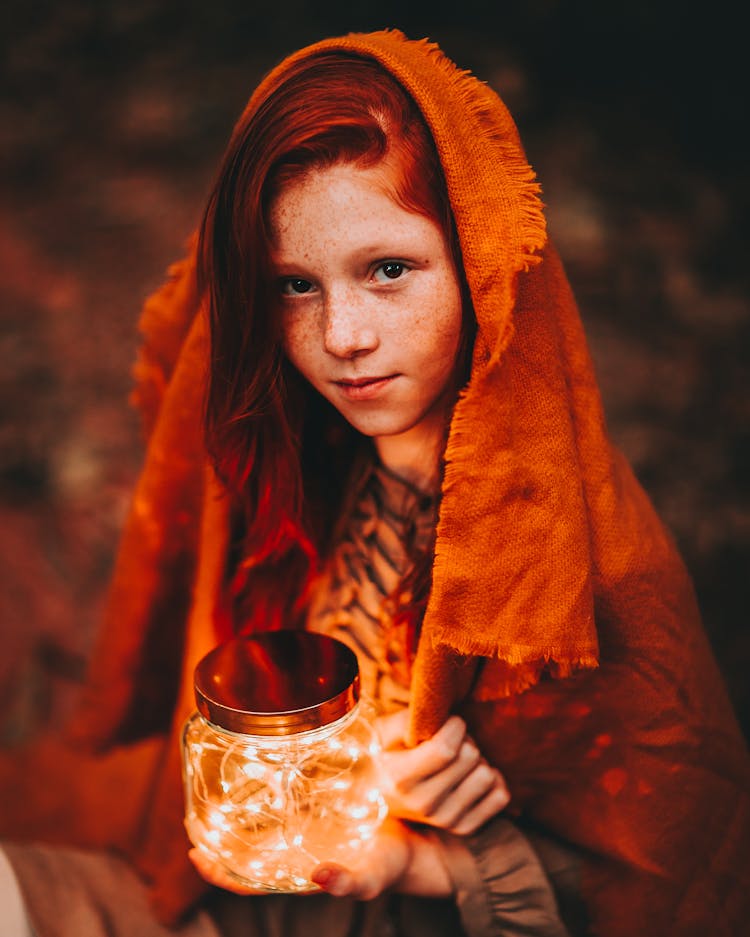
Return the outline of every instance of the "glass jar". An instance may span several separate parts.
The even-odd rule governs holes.
[[[242,884],[269,891],[304,892],[319,890],[310,878],[314,867],[329,859],[346,866],[354,861],[386,817],[387,808],[381,790],[377,758],[379,749],[375,733],[359,699],[359,675],[356,655],[340,641],[310,632],[287,630],[234,639],[218,646],[201,660],[195,670],[195,691],[198,711],[189,718],[183,731],[183,759],[186,806],[185,826],[192,843],[217,861]]]

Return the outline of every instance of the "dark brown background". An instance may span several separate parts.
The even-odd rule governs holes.
[[[707,627],[743,726],[750,728],[750,641],[746,627],[750,548],[748,393],[748,147],[744,129],[747,92],[738,25],[720,3],[709,5],[695,21],[682,3],[529,0],[512,4],[474,0],[422,3],[201,2],[5,0],[0,18],[0,315],[0,546],[0,744],[10,749],[63,720],[88,651],[141,450],[136,421],[126,406],[138,308],[197,222],[210,180],[234,120],[259,76],[283,55],[309,41],[353,29],[398,25],[413,37],[430,36],[452,57],[498,88],[514,112],[544,188],[552,229],[579,299],[593,348],[612,430],[681,546],[695,580]]]

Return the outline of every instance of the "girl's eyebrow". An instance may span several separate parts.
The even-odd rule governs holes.
[[[347,255],[349,260],[357,262],[365,260],[369,263],[391,260],[403,260],[415,265],[426,265],[430,260],[424,257],[423,251],[413,249],[405,249],[406,245],[391,244],[387,246],[380,242],[354,249]],[[278,255],[270,258],[270,265],[278,275],[283,275],[288,271],[294,273],[302,271],[308,267],[308,262]]]
[[[269,268],[273,271],[274,275],[281,276],[293,276],[301,272],[307,266],[304,262],[301,263],[294,260],[280,257],[270,257],[268,264]]]
[[[378,260],[406,258],[414,259],[417,253],[420,252],[421,244],[414,244],[414,240],[412,237],[408,245],[402,240],[398,241],[395,237],[391,242],[377,242],[371,245],[367,245],[352,251],[351,256],[356,257],[360,255],[367,257],[373,260]]]

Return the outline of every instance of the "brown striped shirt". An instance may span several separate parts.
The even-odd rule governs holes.
[[[380,464],[374,464],[366,476],[335,548],[313,590],[308,616],[308,629],[336,638],[351,647],[358,656],[363,692],[385,713],[408,704],[410,678],[405,629],[396,625],[394,619],[400,601],[409,601],[399,590],[399,585],[412,566],[407,544],[411,541],[414,549],[421,551],[429,548],[436,520],[436,501]]]

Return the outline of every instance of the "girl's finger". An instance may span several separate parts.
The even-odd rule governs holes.
[[[404,747],[404,742],[408,728],[409,712],[407,708],[402,708],[392,713],[376,718],[374,725],[379,742],[383,750],[399,747]]]
[[[428,822],[441,828],[455,832],[461,831],[465,835],[468,826],[472,826],[477,821],[471,832],[487,819],[505,807],[510,799],[503,777],[486,763],[482,763],[442,802]],[[495,812],[485,816],[488,809]]]
[[[396,789],[406,791],[443,770],[454,762],[458,756],[466,735],[466,725],[461,718],[452,715],[434,736],[412,749],[383,751],[382,760],[387,775]]]
[[[224,867],[214,861],[200,849],[194,848],[187,853],[189,858],[201,876],[210,884],[239,895],[251,895],[268,894],[268,890],[252,888],[243,884],[237,879],[230,875]]]
[[[390,807],[398,815],[421,820],[433,814],[441,804],[479,764],[481,756],[475,744],[470,739],[465,739],[455,760],[442,770],[424,780],[418,780],[408,777],[395,784],[388,798]]]
[[[322,863],[313,871],[312,880],[324,890],[335,896],[349,896],[361,900],[371,900],[396,883],[404,872],[409,862],[411,851],[408,841],[409,833],[405,826],[392,818],[387,818],[367,852],[353,868],[347,869],[333,862]]]
[[[312,875],[312,881],[330,894],[339,897],[351,895],[354,888],[354,880],[351,874],[344,868],[333,863],[327,863],[316,868]]]
[[[510,799],[507,790],[504,786],[494,788],[483,798],[468,811],[450,828],[450,832],[460,836],[470,835],[503,810],[507,805]]]
[[[360,900],[371,900],[381,894],[391,883],[383,873],[382,866],[376,863],[368,867],[361,867],[353,871],[348,870],[332,863],[328,863],[315,870],[312,876],[312,880],[328,893],[338,897],[348,896]]]

